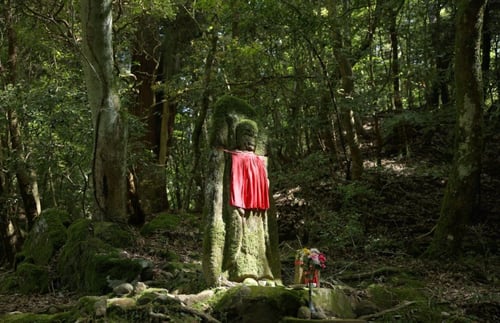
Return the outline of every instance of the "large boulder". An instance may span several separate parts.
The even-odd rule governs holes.
[[[67,238],[67,228],[70,223],[70,217],[67,212],[55,209],[47,209],[38,217],[28,235],[20,253],[16,255],[16,271],[12,280],[13,283],[9,285],[9,289],[15,289],[26,294],[30,293],[47,292],[52,282],[49,271],[51,261],[56,254],[64,244]]]
[[[122,228],[118,224],[107,222],[96,222],[86,219],[78,219],[68,229],[68,238],[66,243],[62,248],[60,257],[58,261],[58,271],[63,284],[73,289],[88,292],[106,293],[110,291],[117,282],[130,282],[139,278],[145,268],[143,259],[134,258],[120,248],[133,245],[134,241],[133,235],[128,231]]]
[[[67,228],[71,222],[70,216],[67,212],[55,209],[47,209],[41,213],[35,222],[25,241],[21,252],[15,257],[18,264],[25,262],[41,266],[47,266],[54,255],[65,243],[67,236]]]

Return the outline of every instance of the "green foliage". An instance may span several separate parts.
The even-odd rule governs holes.
[[[16,87],[8,87],[0,92],[0,105],[17,112],[19,123],[22,127],[23,143],[29,152],[27,161],[35,170],[38,177],[38,188],[45,207],[56,207],[69,210],[72,214],[84,212],[85,205],[89,205],[86,188],[88,184],[86,178],[92,144],[92,132],[90,116],[81,112],[87,111],[84,92],[74,87],[73,83],[78,82],[78,77],[65,75],[58,79],[44,79],[38,82],[32,82],[29,86],[21,82]],[[14,159],[8,158],[5,166],[12,172],[15,168]],[[0,118],[0,125],[7,124],[3,114]],[[27,86],[30,90],[26,91]]]
[[[360,182],[353,182],[342,185],[337,185],[334,192],[330,193],[330,199],[336,200],[336,205],[333,210],[331,205],[321,204],[313,205],[315,217],[307,222],[309,229],[309,235],[313,237],[314,241],[328,241],[334,249],[357,249],[363,246],[366,238],[365,233],[366,231],[364,217],[370,213],[370,207],[377,199],[374,189],[369,186]]]
[[[131,11],[130,13],[132,17],[140,15],[148,15],[152,17],[165,19],[166,18],[172,18],[176,12],[175,5],[172,1],[158,0],[138,0],[132,2],[128,4],[127,9]]]
[[[396,147],[401,147],[401,145],[407,144],[415,148],[411,149],[421,153],[428,152],[449,158],[453,152],[453,148],[452,141],[455,118],[452,110],[443,110],[434,112],[414,111],[405,111],[391,116],[383,120],[382,125],[382,134],[385,150],[390,151]]]
[[[290,165],[286,165],[285,169],[279,170],[273,170],[272,176],[274,188],[280,190],[278,189],[293,187],[298,183],[303,183],[307,188],[307,183],[314,183],[327,182],[333,171],[330,157],[326,152],[318,151],[309,154],[300,159],[296,162]],[[289,175],[293,173],[293,177]]]

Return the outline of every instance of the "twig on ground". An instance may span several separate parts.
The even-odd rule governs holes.
[[[384,274],[386,275],[393,274],[401,272],[401,269],[394,267],[389,267],[383,267],[369,272],[357,273],[348,273],[337,276],[338,279],[342,281],[343,280],[348,280],[346,281],[355,280],[359,280],[363,279],[370,278]]]
[[[396,306],[392,308],[381,311],[373,314],[365,315],[358,317],[358,319],[368,320],[370,319],[379,317],[384,315],[388,313],[395,312],[403,308],[411,305],[417,302],[415,301],[406,301],[402,303],[401,303]]]

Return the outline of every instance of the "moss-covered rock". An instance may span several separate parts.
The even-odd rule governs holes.
[[[442,320],[441,312],[447,310],[446,308],[434,303],[425,293],[425,287],[422,281],[414,277],[404,274],[392,277],[385,283],[372,284],[366,288],[369,296],[369,300],[375,304],[381,310],[394,309],[379,318],[383,321],[393,321],[396,316],[399,321],[428,322],[437,322]]]
[[[214,308],[214,316],[222,320],[229,322],[267,322],[271,323],[278,322],[285,316],[295,316],[299,307],[306,304],[306,299],[301,291],[287,289],[283,287],[270,287],[248,286],[243,285],[231,289],[218,301]]]
[[[2,275],[0,275],[0,293],[7,293],[18,289],[18,282],[19,278],[14,271],[9,273],[6,273]]]
[[[76,307],[78,312],[80,316],[85,317],[100,317],[106,315],[107,300],[106,296],[84,296],[79,299]]]
[[[141,230],[141,234],[144,236],[148,236],[156,232],[165,231],[172,231],[178,227],[181,221],[181,216],[177,214],[162,213],[153,218],[153,219],[144,225]]]
[[[48,264],[53,256],[65,243],[67,236],[67,226],[69,226],[70,221],[70,217],[68,213],[64,211],[55,209],[47,209],[38,217],[27,237],[26,241],[24,242],[22,251],[16,256],[18,263],[27,262],[42,266],[44,266]]]
[[[131,231],[121,227],[119,224],[110,222],[94,222],[93,225],[94,233],[95,237],[112,246],[116,248],[124,248],[132,246],[135,242],[135,238]]]
[[[46,267],[32,264],[26,262],[19,265],[16,271],[18,287],[20,292],[24,294],[35,293],[43,293],[49,291],[49,278],[48,271]]]
[[[353,318],[356,316],[353,311],[353,305],[340,286],[333,288],[313,288],[312,298],[313,300],[313,304],[320,307],[324,310],[327,315],[332,316],[343,318]]]
[[[59,312],[61,313],[49,314],[42,314],[24,313],[20,313],[0,315],[0,322],[32,323],[32,322],[43,323],[73,322],[76,320],[76,316],[74,312]]]
[[[58,271],[60,275],[62,283],[73,289],[82,291],[104,293],[110,291],[109,280],[117,280],[129,282],[139,277],[144,268],[140,260],[130,258],[110,243],[120,246],[126,241],[123,237],[125,236],[123,229],[116,225],[103,222],[95,222],[85,219],[81,219],[74,222],[68,229],[68,238],[66,243],[62,249],[58,264]],[[114,239],[115,235],[121,238]]]

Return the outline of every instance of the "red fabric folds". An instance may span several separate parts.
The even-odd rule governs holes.
[[[232,170],[230,194],[230,205],[245,209],[256,209],[265,210],[269,208],[269,186],[266,167],[263,157],[257,155],[252,152],[242,152],[232,151]]]

